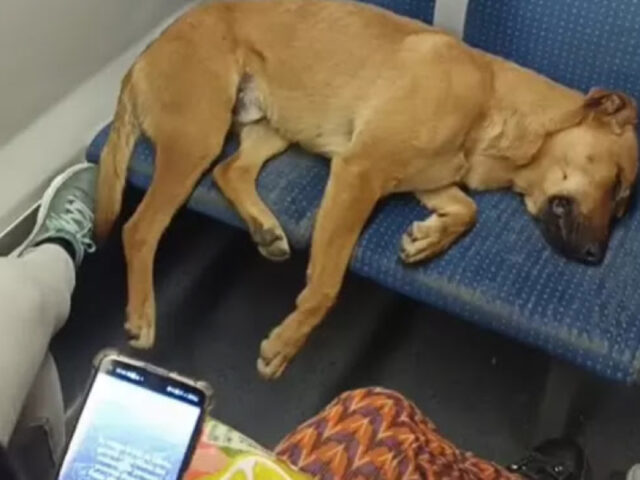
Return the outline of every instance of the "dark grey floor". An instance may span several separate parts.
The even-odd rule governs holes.
[[[344,390],[364,385],[381,385],[398,390],[414,400],[456,444],[499,462],[506,462],[519,456],[528,445],[549,366],[547,356],[504,338],[405,299],[351,274],[347,278],[338,305],[279,382],[266,383],[257,376],[255,365],[260,339],[289,312],[303,283],[307,255],[299,252],[287,263],[273,264],[259,256],[245,233],[185,211],[178,215],[161,245],[156,264],[158,335],[156,349],[143,356],[159,364],[210,381],[217,391],[214,415],[270,447],[283,435]],[[56,338],[52,347],[60,368],[66,400],[71,403],[84,388],[93,355],[105,346],[126,348],[123,326],[125,302],[125,270],[118,232],[100,252],[87,259],[79,276],[71,317],[65,329]],[[593,381],[599,394],[592,399],[593,409],[584,413],[585,440],[597,478],[606,478],[612,470],[622,470],[640,459],[640,390]],[[129,190],[126,201],[128,214],[140,195]]]

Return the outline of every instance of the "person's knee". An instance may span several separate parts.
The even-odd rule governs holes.
[[[20,268],[20,263],[18,259],[0,257],[0,301],[3,301],[0,304],[9,305],[10,303],[6,304],[19,288],[16,282],[22,282],[24,279],[24,273],[22,268]]]
[[[400,393],[393,390],[381,387],[367,387],[347,391],[340,394],[337,400],[361,400],[366,398],[382,400],[409,402],[409,400]]]
[[[11,278],[3,278],[4,274],[0,275],[0,304],[8,306],[14,314],[6,316],[22,325],[29,324],[30,329],[35,328],[39,325],[57,328],[57,324],[53,326],[46,325],[43,319],[51,318],[56,322],[60,321],[58,317],[64,316],[68,310],[70,299],[63,298],[55,293],[56,285],[47,286],[33,272],[19,270],[12,273]]]
[[[43,294],[39,286],[39,282],[28,272],[23,269],[14,268],[10,269],[3,268],[0,264],[0,298],[3,304],[8,306],[12,305],[16,306],[17,303],[31,305],[37,308],[41,307],[44,301]]]

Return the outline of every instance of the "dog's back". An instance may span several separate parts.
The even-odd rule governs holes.
[[[125,78],[113,128],[115,132],[103,152],[103,163],[112,164],[101,169],[100,192],[98,196],[97,231],[99,238],[107,235],[120,207],[119,200],[128,159],[134,140],[140,130],[155,140],[159,118],[167,118],[166,113],[189,109],[195,131],[199,127],[191,105],[217,104],[231,112],[240,88],[244,85],[256,91],[245,93],[258,99],[260,113],[287,138],[311,150],[332,157],[346,148],[354,132],[377,102],[383,102],[399,92],[413,96],[412,104],[420,108],[420,99],[412,86],[428,77],[438,82],[437,72],[429,71],[428,61],[422,67],[417,60],[431,54],[448,62],[457,57],[452,51],[471,57],[470,49],[448,35],[419,22],[368,5],[334,0],[251,0],[238,2],[216,2],[198,7],[184,14],[144,51]],[[392,128],[400,130],[411,125],[398,124]],[[428,35],[432,41],[424,42],[424,35]],[[407,114],[408,118],[418,119],[415,114]]]

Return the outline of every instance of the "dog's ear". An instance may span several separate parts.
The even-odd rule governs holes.
[[[613,200],[614,215],[618,218],[622,217],[627,210],[630,197],[631,193],[631,186],[626,183],[623,179],[621,173],[618,173],[614,189]]]
[[[617,169],[616,182],[613,194],[614,212],[617,217],[622,217],[627,210],[631,194],[636,180],[638,168],[637,154],[637,143],[633,142],[629,147],[628,151],[616,156],[617,164]]]
[[[620,135],[626,126],[637,124],[637,107],[634,99],[620,92],[610,91],[598,88],[595,88],[590,91],[585,100],[584,107],[587,114],[601,122],[609,126],[616,135]]]

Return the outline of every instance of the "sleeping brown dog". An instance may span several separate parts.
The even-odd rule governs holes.
[[[470,48],[449,35],[421,23],[361,4],[320,0],[269,0],[265,1],[219,2],[195,8],[167,29],[138,59],[124,79],[111,133],[101,159],[96,227],[99,238],[106,236],[120,210],[122,190],[132,146],[141,131],[154,141],[157,153],[153,181],[140,206],[124,228],[123,237],[128,270],[128,319],[126,326],[135,347],[148,348],[154,344],[155,318],[153,262],[158,242],[169,221],[218,154],[232,122],[238,124],[241,145],[237,153],[214,168],[213,178],[247,223],[261,253],[272,259],[286,258],[290,251],[281,226],[256,192],[255,180],[264,162],[294,143],[331,159],[331,173],[315,223],[306,288],[297,299],[296,308],[261,344],[258,368],[263,377],[277,378],[336,300],[354,245],[378,199],[393,192],[413,192],[432,213],[426,220],[414,223],[401,240],[400,257],[410,264],[442,253],[474,225],[476,205],[459,187],[479,190],[509,188],[521,194],[531,215],[538,219],[550,244],[569,257],[592,264],[603,259],[613,218],[623,215],[637,172],[636,106],[625,94],[594,89],[586,96],[504,60]]]

